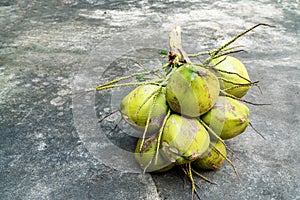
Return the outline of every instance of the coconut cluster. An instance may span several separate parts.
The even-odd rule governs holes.
[[[195,169],[212,170],[220,168],[225,160],[235,168],[231,161],[227,157],[227,148],[224,141],[233,138],[244,132],[249,124],[249,109],[244,103],[252,103],[243,99],[250,88],[258,83],[250,80],[247,70],[241,61],[230,55],[243,50],[234,50],[239,46],[227,47],[240,37],[259,26],[270,26],[266,24],[258,24],[239,34],[231,40],[216,50],[209,51],[207,59],[200,63],[195,63],[190,60],[190,56],[198,56],[204,54],[186,54],[182,48],[181,41],[181,27],[175,27],[170,33],[170,50],[167,54],[169,59],[166,64],[150,71],[138,72],[114,80],[99,86],[95,90],[101,90],[124,86],[137,86],[123,98],[118,109],[123,120],[141,133],[134,135],[139,138],[136,147],[134,157],[144,172],[165,172],[179,165],[192,182],[192,191],[197,193],[192,174],[196,174],[203,178]],[[137,78],[138,81],[129,83],[118,83],[131,78]],[[145,78],[145,81],[139,81],[138,77],[144,77],[155,74],[156,78]]]
[[[149,172],[153,171],[164,172],[176,165],[183,165],[191,162],[195,168],[202,169],[216,169],[220,167],[226,158],[226,149],[223,141],[234,137],[244,132],[249,123],[249,110],[247,106],[233,97],[240,98],[244,96],[250,88],[249,84],[250,80],[246,68],[238,59],[231,56],[224,56],[212,60],[209,65],[214,67],[203,67],[189,63],[185,63],[174,69],[164,85],[147,84],[139,86],[129,93],[122,101],[119,108],[124,120],[136,129],[146,134],[136,135],[141,138],[139,139],[136,147],[135,158],[143,170]],[[223,91],[230,96],[223,95],[222,91]]]

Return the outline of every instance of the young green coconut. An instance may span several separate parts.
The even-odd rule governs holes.
[[[195,160],[207,151],[210,142],[210,138],[208,133],[204,127],[200,123],[197,119],[189,118],[184,117],[176,114],[172,114],[167,120],[163,130],[161,141],[162,151],[163,155],[169,160],[177,165],[179,165],[191,162]]]
[[[240,98],[244,96],[250,88],[252,83],[250,80],[247,70],[241,61],[240,62],[237,58],[230,56],[222,56],[212,60],[210,64],[215,65],[214,68],[216,71],[216,76],[220,78],[220,83],[221,89],[224,89],[226,93],[233,95],[236,97]]]
[[[142,138],[139,139],[136,147],[134,157],[137,162],[144,171],[145,172],[165,172],[173,168],[174,164],[169,161],[169,160],[164,158],[161,153],[161,150],[159,150],[157,155],[156,156],[157,145],[158,138],[157,135],[154,135],[149,138],[146,139],[142,147],[141,148],[142,142]],[[141,152],[139,151],[142,150]]]
[[[172,110],[183,115],[191,117],[197,117],[205,113],[210,110],[217,100],[220,91],[220,87],[218,79],[210,70],[198,66],[186,64],[177,69],[170,77],[166,87],[166,97],[168,104]]]
[[[166,116],[168,107],[165,96],[165,89],[160,86],[156,85],[152,85],[148,84],[149,85],[142,85],[136,88],[132,91],[126,96],[125,96],[120,105],[119,109],[122,115],[123,119],[131,125],[136,129],[141,131],[145,131],[146,126],[149,114],[150,114],[150,118],[149,125],[147,131],[148,136],[158,131],[160,128],[165,116]]]
[[[248,120],[249,112],[249,108],[242,103],[232,98],[223,96],[219,96],[218,100],[211,110],[201,117],[202,120],[217,134],[224,140],[232,138],[244,132],[247,127],[249,123],[249,118]]]
[[[224,144],[222,141],[217,141],[216,143],[212,144],[212,147],[202,156],[193,162],[192,161],[192,166],[198,168],[198,169],[213,170],[220,168],[223,164],[227,154],[225,145]]]

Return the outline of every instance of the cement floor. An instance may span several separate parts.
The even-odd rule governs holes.
[[[227,142],[228,146],[234,151],[236,156],[229,155],[241,176],[238,180],[227,162],[218,171],[202,173],[219,185],[212,185],[196,177],[196,182],[200,185],[199,192],[202,199],[225,199],[231,200],[250,199],[289,200],[300,199],[300,162],[299,151],[300,109],[299,105],[300,69],[300,4],[298,0],[264,1],[223,0],[219,1],[123,1],[69,0],[39,1],[20,0],[12,1],[5,0],[0,2],[0,42],[0,114],[0,199],[44,200],[53,199],[191,199],[190,184],[184,182],[181,171],[175,170],[162,174],[141,174],[132,158],[135,140],[125,135],[119,135],[110,131],[117,118],[112,116],[103,127],[97,123],[97,119],[106,112],[117,106],[126,90],[121,89],[114,92],[92,93],[85,95],[71,95],[82,89],[93,87],[106,80],[128,73],[129,65],[137,61],[148,67],[158,66],[161,62],[156,49],[168,49],[168,32],[175,25],[181,25],[184,48],[189,53],[209,50],[218,47],[238,33],[258,23],[269,23],[277,28],[260,27],[237,41],[235,45],[243,45],[246,52],[236,55],[247,67],[252,80],[259,80],[263,95],[255,88],[251,89],[245,98],[254,102],[271,103],[270,106],[249,106],[251,112],[250,121],[265,136],[264,140],[250,127],[241,135]]]

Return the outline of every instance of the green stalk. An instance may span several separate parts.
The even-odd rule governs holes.
[[[147,97],[144,101],[138,108],[134,115],[136,118],[137,115],[140,111],[143,106],[151,99],[153,95],[158,95],[161,91],[162,87],[160,86],[159,88],[154,91],[148,96]]]
[[[262,23],[258,23],[260,24],[255,25],[243,32],[239,34],[232,39],[230,41],[223,45],[211,54],[211,55],[205,62],[204,60],[204,64],[206,64],[210,63],[211,60],[215,58],[215,56],[228,46],[233,43],[238,39],[249,32],[258,27],[261,26],[276,27],[268,24]]]
[[[145,129],[143,133],[141,144],[140,149],[139,148],[140,153],[142,152],[142,148],[144,144],[145,139],[147,131],[149,127],[151,115],[155,104],[157,99],[157,95],[160,93],[158,92],[153,98],[153,102],[151,106],[149,111],[148,116],[146,123]],[[161,87],[160,88],[161,90]]]
[[[229,94],[223,90],[221,90],[220,93],[224,96],[240,101],[246,103],[253,105],[259,106],[270,105],[272,104],[262,103],[255,103],[239,98],[233,95]]]
[[[214,148],[216,147],[212,145],[213,150],[222,156],[232,167],[238,179],[239,177],[239,175],[235,166],[231,160],[225,155],[216,148]]]
[[[198,176],[202,179],[212,184],[218,185],[218,184],[210,180],[206,177],[198,172],[196,170],[192,169],[192,172]]]
[[[142,85],[151,84],[159,85],[160,84],[155,81],[149,81],[147,82],[142,82],[126,83],[116,84],[112,85],[108,85],[100,87],[101,86],[96,87],[95,89],[89,90],[86,92],[93,91],[99,91],[108,89],[117,87],[132,86],[138,86]]]
[[[127,76],[121,77],[108,82],[100,85],[96,87],[99,88],[109,85],[119,82],[123,80],[129,79],[137,76],[144,75],[154,74],[159,71],[165,68],[170,64],[168,63],[166,63],[166,64],[155,69],[149,71],[143,72],[139,72],[133,73]]]
[[[155,164],[157,164],[158,155],[160,147],[160,144],[162,136],[163,130],[167,120],[169,117],[171,113],[171,111],[169,108],[167,114],[165,117],[162,124],[161,128],[160,128],[157,140],[157,145],[155,155]]]

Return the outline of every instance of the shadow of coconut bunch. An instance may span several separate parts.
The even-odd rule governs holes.
[[[100,91],[118,87],[135,86],[133,90],[123,98],[117,110],[103,117],[100,122],[111,114],[121,113],[123,120],[137,131],[138,140],[135,150],[134,157],[144,172],[165,172],[178,165],[191,182],[192,198],[196,195],[200,199],[193,176],[198,176],[207,181],[213,183],[201,174],[198,170],[214,170],[220,168],[226,160],[238,175],[233,163],[227,156],[228,147],[224,141],[235,137],[244,132],[248,125],[252,126],[249,120],[249,109],[245,104],[263,105],[267,104],[258,104],[242,99],[251,87],[255,86],[259,88],[258,81],[251,81],[246,68],[241,61],[231,55],[243,51],[240,46],[229,47],[236,40],[259,26],[271,26],[267,24],[257,24],[236,36],[218,49],[207,52],[195,54],[188,54],[182,49],[181,34],[181,28],[178,26],[171,30],[169,35],[170,41],[170,51],[160,51],[164,56],[168,58],[168,62],[154,69],[140,71],[109,81],[88,91]],[[200,62],[194,62],[190,59],[196,59]],[[200,58],[205,57],[201,63]]]

